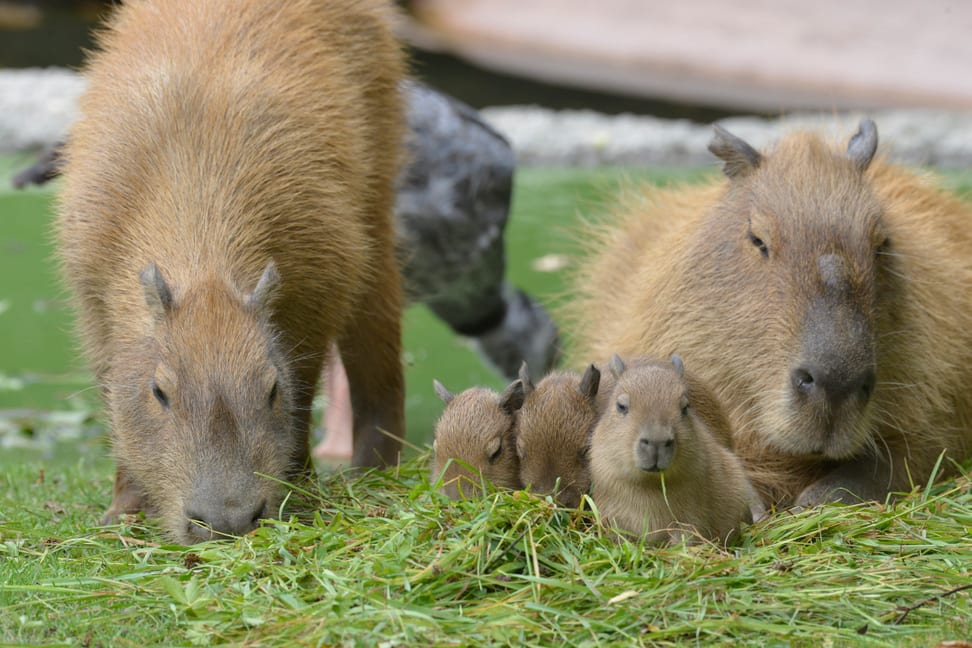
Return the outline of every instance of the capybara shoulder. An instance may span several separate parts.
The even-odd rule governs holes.
[[[845,145],[836,148],[814,133],[794,132],[763,152],[718,127],[709,149],[724,162],[724,178],[703,185],[638,191],[622,204],[614,222],[595,225],[587,238],[597,240],[574,285],[579,297],[569,306],[577,358],[604,357],[615,351],[624,355],[680,353],[723,405],[732,423],[734,447],[767,503],[810,504],[833,500],[876,499],[928,480],[943,450],[956,461],[968,457],[972,440],[972,291],[972,209],[924,177],[876,157],[877,129],[867,119]]]
[[[590,437],[600,415],[597,398],[601,372],[591,364],[582,375],[568,371],[554,371],[545,376],[534,387],[524,362],[519,378],[524,384],[525,399],[518,416],[516,432],[516,446],[520,464],[520,479],[524,486],[539,494],[551,494],[565,506],[576,507],[589,489],[590,483],[588,460]]]
[[[616,355],[610,364],[614,382],[610,403],[594,431],[591,449],[591,472],[593,499],[605,523],[630,535],[654,543],[676,541],[686,534],[724,543],[735,539],[742,522],[751,522],[755,493],[747,479],[741,462],[719,439],[726,433],[712,427],[713,421],[727,427],[726,419],[703,418],[695,408],[684,374],[682,360],[675,355],[670,362],[638,358],[629,367]]]
[[[433,446],[433,461],[431,477],[433,483],[441,482],[442,491],[453,499],[466,498],[481,494],[484,479],[497,488],[517,489],[521,488],[515,438],[517,412],[523,404],[524,396],[521,380],[515,380],[501,393],[482,387],[473,387],[454,395],[439,382],[435,381],[435,392],[447,404],[435,427]]]
[[[400,357],[400,282],[394,253],[391,214],[404,120],[398,86],[404,74],[403,55],[392,34],[390,8],[378,0],[291,1],[141,0],[118,5],[86,67],[87,88],[65,148],[57,236],[65,279],[72,291],[83,344],[106,400],[117,467],[115,496],[107,517],[145,508],[161,516],[170,535],[183,542],[251,530],[262,516],[275,514],[283,497],[278,481],[293,481],[310,471],[307,443],[310,409],[324,357],[335,341],[347,363],[354,410],[356,465],[396,461],[403,431],[403,384]]]

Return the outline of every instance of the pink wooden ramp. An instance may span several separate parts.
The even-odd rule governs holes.
[[[419,45],[450,52],[487,67],[523,76],[584,87],[687,102],[771,112],[804,109],[927,107],[972,110],[972,2],[963,0],[601,0],[412,0],[406,34]]]

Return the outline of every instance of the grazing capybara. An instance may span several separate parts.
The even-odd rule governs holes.
[[[523,385],[520,380],[515,380],[501,393],[482,387],[471,387],[455,396],[438,381],[434,382],[435,393],[447,404],[435,427],[431,479],[434,484],[441,479],[443,492],[453,499],[468,498],[482,494],[482,483],[484,479],[497,488],[518,489],[522,487],[519,477],[519,463],[515,446],[515,431],[517,413],[524,401]]]
[[[670,362],[641,360],[629,367],[616,354],[608,365],[615,380],[609,404],[594,431],[591,444],[591,473],[593,498],[604,523],[654,544],[677,541],[686,536],[690,541],[695,534],[707,539],[727,543],[735,538],[742,522],[752,522],[751,508],[758,497],[746,477],[742,463],[721,441],[729,427],[728,419],[719,410],[710,408],[702,415],[695,407],[679,356],[673,356]]]
[[[114,499],[106,517],[143,509],[158,514],[173,537],[188,543],[215,534],[242,534],[278,510],[283,493],[273,478],[292,481],[309,470],[307,441],[311,403],[329,344],[335,340],[346,363],[354,412],[354,464],[379,465],[397,461],[403,430],[403,383],[400,359],[400,281],[394,253],[391,212],[403,122],[398,85],[403,75],[403,56],[391,32],[389,9],[379,0],[288,1],[133,0],[118,7],[87,65],[88,88],[80,102],[81,117],[68,136],[57,234],[65,277],[74,294],[83,343],[105,397],[117,467]]]
[[[587,234],[599,239],[575,284],[579,297],[570,308],[579,361],[611,353],[667,355],[678,351],[729,411],[736,448],[766,503],[810,505],[833,500],[883,499],[891,492],[926,482],[944,451],[944,471],[969,454],[972,428],[972,210],[927,177],[873,158],[877,145],[876,125],[866,119],[845,148],[835,148],[813,133],[792,133],[763,153],[718,127],[709,149],[724,161],[724,179],[697,186],[630,192],[612,223],[595,226]]]
[[[588,366],[583,375],[567,371],[554,371],[544,377],[534,387],[527,366],[524,362],[519,373],[524,387],[525,400],[517,416],[516,445],[520,468],[520,482],[537,494],[551,494],[564,506],[577,507],[590,486],[589,463],[588,458],[591,435],[600,415],[598,404],[598,390],[601,378],[601,371],[593,365]]]

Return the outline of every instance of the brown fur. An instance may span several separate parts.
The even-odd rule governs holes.
[[[519,476],[519,463],[515,447],[515,431],[518,410],[523,404],[524,394],[521,380],[515,380],[500,394],[484,387],[472,387],[454,396],[436,380],[435,391],[447,405],[435,426],[431,478],[432,483],[442,480],[441,490],[453,499],[473,497],[482,494],[482,479],[498,488],[517,489],[522,488]]]
[[[879,160],[862,164],[808,132],[787,135],[754,166],[718,147],[731,177],[697,186],[666,189],[646,187],[619,206],[613,222],[591,228],[586,236],[600,239],[575,284],[580,296],[571,307],[578,362],[612,353],[665,355],[678,351],[726,406],[734,429],[735,447],[767,502],[811,504],[844,497],[843,487],[862,497],[883,499],[887,493],[927,480],[942,450],[959,461],[968,455],[972,438],[972,375],[972,210],[927,178]],[[791,374],[815,344],[829,348],[832,355],[873,371],[877,379],[869,399],[852,397],[836,411],[809,413],[792,397]],[[820,259],[830,254],[847,274],[828,292]],[[830,303],[832,319],[814,318],[814,307]],[[756,242],[767,245],[765,257]]]
[[[582,496],[588,492],[590,484],[588,455],[591,435],[600,415],[598,402],[600,371],[591,364],[583,375],[567,371],[555,371],[548,374],[534,388],[524,365],[520,373],[526,396],[517,420],[516,445],[520,466],[520,481],[535,493],[552,495],[565,506],[578,507]]]
[[[87,66],[88,88],[66,150],[58,235],[65,275],[75,297],[83,343],[105,395],[118,467],[115,498],[108,517],[146,507],[159,513],[176,539],[194,540],[186,506],[201,497],[217,512],[264,501],[260,514],[275,513],[281,489],[255,472],[292,480],[308,467],[307,433],[311,403],[329,343],[336,340],[347,368],[354,412],[354,464],[363,465],[396,462],[403,432],[403,383],[400,362],[400,281],[394,255],[391,212],[402,130],[402,112],[397,85],[403,74],[403,57],[390,31],[388,10],[380,0],[314,1],[128,0],[117,10]],[[246,295],[273,261],[279,278],[269,277],[266,303],[248,306]],[[167,409],[153,393],[153,381],[170,402]],[[278,397],[269,398],[276,378]]]
[[[611,364],[616,379],[608,407],[594,430],[591,451],[591,471],[593,498],[604,523],[652,543],[678,542],[686,533],[727,544],[736,536],[741,522],[752,522],[750,509],[757,497],[746,477],[742,463],[720,440],[729,431],[729,423],[719,410],[708,410],[705,420],[695,408],[687,383],[671,362],[639,358],[627,367]],[[668,453],[664,461],[659,457],[656,470],[647,470],[642,446],[650,442]]]

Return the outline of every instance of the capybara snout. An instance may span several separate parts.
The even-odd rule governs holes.
[[[675,451],[675,438],[673,432],[669,427],[660,429],[652,429],[644,431],[638,439],[635,453],[637,458],[638,467],[644,472],[661,472],[671,466]]]
[[[256,528],[260,519],[273,514],[270,503],[255,481],[260,478],[255,475],[253,479],[238,479],[228,483],[225,479],[204,478],[195,482],[184,506],[183,512],[186,519],[186,531],[190,537],[198,540],[243,535]]]

